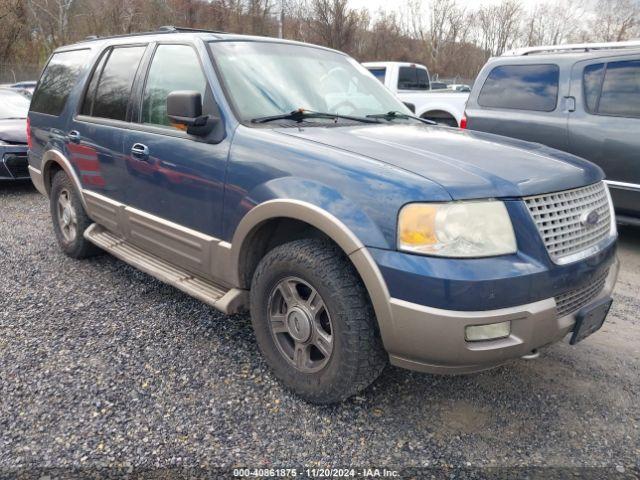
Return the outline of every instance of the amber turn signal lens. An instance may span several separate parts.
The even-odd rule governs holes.
[[[435,232],[435,218],[437,213],[437,209],[434,205],[416,204],[411,204],[404,207],[400,213],[399,224],[400,227],[399,236],[400,243],[404,245],[423,245],[434,244],[438,242]]]

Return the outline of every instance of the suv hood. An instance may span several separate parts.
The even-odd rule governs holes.
[[[594,165],[573,155],[549,148],[543,145],[480,132],[422,125],[399,124],[322,128],[278,128],[276,132],[329,146],[361,155],[407,170],[439,184],[455,199],[518,197],[571,189],[594,183],[604,178],[602,171]]]
[[[7,143],[25,144],[27,143],[26,130],[26,119],[0,119],[0,141],[9,142]]]

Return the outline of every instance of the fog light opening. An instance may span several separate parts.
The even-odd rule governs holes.
[[[495,340],[508,337],[510,335],[511,325],[511,321],[507,321],[493,324],[467,326],[465,329],[465,337],[466,341],[473,342],[480,341]]]

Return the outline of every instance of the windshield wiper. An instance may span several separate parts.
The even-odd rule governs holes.
[[[389,111],[389,112],[377,114],[370,114],[365,117],[369,118],[390,120],[399,119],[411,119],[419,121],[426,124],[432,125],[436,125],[437,122],[423,118],[412,115],[407,114],[397,111]]]
[[[258,117],[251,120],[252,123],[265,123],[280,120],[293,120],[299,123],[310,118],[319,118],[336,120],[341,119],[356,121],[364,123],[379,123],[378,121],[371,118],[353,116],[323,112],[319,112],[302,109],[298,109],[291,112],[272,116]]]

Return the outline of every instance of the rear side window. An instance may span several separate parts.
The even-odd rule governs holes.
[[[142,123],[163,126],[172,126],[167,115],[166,101],[168,94],[174,91],[187,90],[200,92],[203,103],[203,111],[207,110],[207,102],[212,97],[207,88],[207,83],[195,50],[187,45],[159,45],[156,50],[149,70],[144,90],[142,110]]]
[[[58,116],[63,110],[69,95],[88,59],[89,51],[88,49],[70,51],[57,53],[52,56],[39,81],[38,86],[31,102],[31,111],[42,113]]]
[[[597,112],[601,114],[630,117],[640,117],[640,60],[626,61],[612,62],[607,64],[601,95],[598,106]]]
[[[398,85],[398,89],[403,90],[429,90],[429,82],[427,73],[425,69],[414,67],[399,67]]]
[[[477,101],[481,106],[491,108],[528,110],[533,111],[544,111],[549,112],[555,110],[557,102],[559,79],[559,69],[557,65],[543,64],[545,65],[507,65],[495,67],[490,73],[482,88]]]
[[[94,72],[85,96],[81,113],[91,116],[119,120],[126,120],[127,109],[134,80],[138,66],[147,46],[136,46],[134,47],[121,47],[113,48],[108,55],[105,55]]]
[[[384,68],[370,68],[368,69],[374,76],[376,78],[382,83],[384,84],[386,73],[386,68],[382,67]]]

